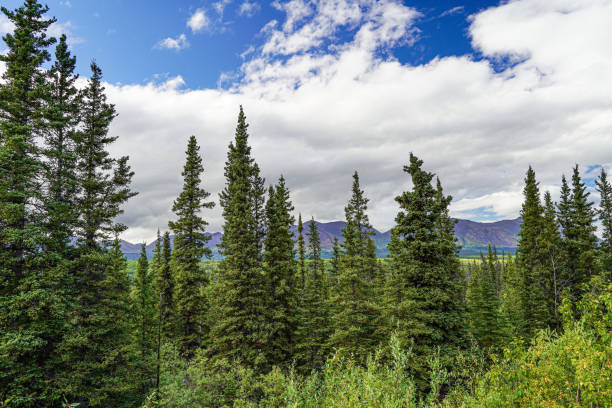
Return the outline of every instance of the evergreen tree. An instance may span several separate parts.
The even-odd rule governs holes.
[[[401,210],[396,217],[396,225],[393,229],[389,246],[392,270],[387,283],[386,307],[387,321],[398,334],[400,341],[405,344],[412,344],[415,359],[410,364],[418,386],[423,391],[427,386],[427,360],[438,346],[441,364],[448,367],[456,350],[465,345],[465,315],[462,297],[463,293],[455,239],[450,233],[452,222],[448,216],[448,206],[452,198],[443,194],[432,186],[433,174],[422,170],[422,161],[410,154],[410,166],[404,166],[404,171],[412,177],[413,191],[406,191],[396,198]]]
[[[577,164],[573,170],[571,190],[567,183],[564,176],[562,180],[561,198],[558,208],[558,218],[562,228],[566,266],[571,292],[576,301],[584,291],[584,286],[596,272],[596,247],[597,239],[594,233],[596,229],[594,224],[595,213],[592,207],[593,203],[588,200],[589,194],[586,190],[586,186],[581,179]]]
[[[255,238],[258,254],[258,260],[260,263],[263,259],[263,249],[265,237],[265,225],[266,221],[265,206],[265,195],[266,191],[265,186],[265,179],[260,174],[260,170],[257,163],[253,163],[251,179],[251,188],[249,200],[251,201],[253,220],[253,224],[252,228],[255,234]]]
[[[140,356],[138,363],[138,370],[140,371],[141,397],[144,398],[148,390],[152,385],[153,373],[153,354],[155,346],[156,337],[155,310],[156,305],[154,292],[152,284],[152,272],[149,271],[149,264],[146,252],[146,245],[142,244],[131,294],[135,328],[135,338]]]
[[[129,187],[133,173],[127,163],[128,157],[112,158],[107,150],[109,145],[118,138],[107,136],[109,126],[115,115],[114,106],[107,103],[101,81],[101,71],[96,64],[91,63],[92,75],[81,95],[82,128],[77,136],[77,171],[79,195],[75,201],[80,212],[75,235],[79,236],[80,256],[77,262],[71,292],[72,307],[71,332],[65,337],[61,347],[66,371],[61,380],[65,382],[66,396],[77,398],[82,406],[111,406],[126,398],[125,392],[132,389],[134,383],[131,379],[132,357],[129,324],[130,301],[125,259],[120,251],[117,234],[126,229],[124,225],[116,222],[114,218],[123,212],[121,207],[128,199],[136,194]],[[111,251],[99,244],[107,242],[111,233],[115,235],[115,243]],[[78,364],[73,363],[76,357]]]
[[[521,333],[527,337],[532,336],[536,330],[544,328],[550,320],[544,291],[544,282],[545,266],[540,244],[544,221],[543,208],[541,204],[538,184],[535,178],[535,173],[530,166],[527,172],[523,194],[525,198],[521,211],[522,221],[517,251],[517,266],[521,275],[521,304],[523,308],[523,320],[524,326]]]
[[[153,285],[156,290],[155,283],[157,280],[159,275],[159,271],[162,263],[162,241],[159,228],[157,230],[157,236],[154,248],[152,252],[151,269],[153,280]]]
[[[165,232],[163,236],[163,242],[160,255],[154,282],[154,286],[157,292],[158,306],[158,319],[161,319],[162,327],[162,334],[165,339],[174,337],[174,327],[176,311],[174,301],[175,283],[173,273],[171,266],[172,255],[171,246],[171,239],[169,233]],[[162,241],[158,237],[158,242]]]
[[[296,325],[295,317],[296,311],[295,258],[293,235],[291,228],[295,220],[291,213],[294,209],[289,196],[289,191],[285,185],[285,179],[281,176],[276,187],[271,186],[269,190],[269,196],[266,206],[266,233],[264,258],[266,275],[267,293],[266,301],[267,317],[264,328],[266,337],[265,344],[267,359],[271,364],[283,365],[289,362],[291,357],[293,338]]]
[[[303,233],[304,228],[303,227],[301,212],[298,217],[298,221],[297,230],[298,234],[297,241],[298,251],[297,249],[298,255],[299,283],[299,287],[302,297],[304,294],[306,283],[306,267],[305,262],[306,256],[305,243]]]
[[[338,238],[334,236],[332,247],[332,257],[330,261],[331,270],[330,271],[329,284],[328,284],[330,291],[335,290],[337,283],[338,276],[340,272],[340,260],[342,252]]]
[[[524,326],[524,310],[522,306],[522,295],[521,276],[511,255],[509,255],[505,269],[505,273],[501,276],[500,309],[500,313],[504,322],[507,324],[508,333],[514,338],[519,337]]]
[[[226,185],[219,197],[225,221],[223,229],[224,233],[220,246],[221,252],[225,257],[219,266],[219,275],[218,290],[214,297],[216,317],[211,334],[212,341],[211,350],[216,359],[239,360],[248,367],[262,367],[267,365],[265,355],[261,348],[265,310],[265,283],[262,265],[259,259],[259,247],[258,234],[254,226],[258,225],[254,212],[253,195],[253,177],[255,165],[248,142],[248,136],[246,118],[241,106],[234,140],[229,146],[228,156],[225,166]]]
[[[203,289],[207,283],[207,278],[199,263],[203,256],[210,258],[212,254],[211,250],[204,245],[211,239],[205,233],[205,229],[208,224],[199,214],[203,208],[213,208],[214,202],[205,201],[211,195],[201,187],[201,176],[204,170],[195,136],[191,136],[189,140],[186,155],[186,161],[182,175],[184,179],[183,190],[174,202],[172,209],[178,218],[175,222],[170,220],[169,225],[175,234],[172,265],[176,279],[176,310],[181,334],[183,351],[189,354],[202,345],[203,338],[207,337],[207,328],[203,327],[203,312],[207,309]]]
[[[329,340],[329,346],[346,353],[355,355],[357,359],[363,360],[368,354],[372,352],[378,341],[379,332],[376,326],[378,319],[378,310],[373,298],[372,284],[367,275],[367,261],[366,256],[367,241],[370,240],[371,228],[366,212],[368,200],[360,188],[358,175],[356,171],[353,176],[352,196],[345,208],[346,226],[343,230],[344,241],[337,287],[331,302],[334,306],[332,318],[333,331]]]
[[[77,145],[77,173],[82,193],[76,203],[81,213],[76,234],[85,247],[89,250],[98,250],[98,241],[108,241],[111,235],[116,235],[125,230],[126,226],[114,221],[115,217],[123,213],[121,205],[136,194],[128,188],[134,173],[130,169],[127,156],[116,159],[111,157],[107,149],[108,145],[117,140],[117,136],[108,136],[109,125],[116,116],[114,105],[107,103],[102,84],[102,72],[94,61],[91,66],[92,75],[81,95],[82,101],[81,107],[83,127],[78,137],[79,141]]]
[[[607,173],[602,166],[598,180],[596,180],[596,188],[600,195],[600,204],[597,213],[602,225],[602,239],[599,247],[601,268],[608,279],[612,278],[612,186],[607,177]]]
[[[324,279],[324,265],[321,259],[321,243],[319,233],[314,218],[309,223],[308,230],[310,267],[305,290],[301,303],[299,325],[296,335],[297,342],[296,347],[296,359],[303,372],[307,373],[311,370],[320,368],[325,362],[326,355],[325,348],[329,335],[329,315],[326,302],[327,290]]]
[[[487,348],[497,348],[502,345],[505,337],[505,326],[499,309],[500,305],[495,283],[494,265],[492,262],[493,254],[489,244],[489,257],[485,261],[484,257],[480,266],[474,265],[473,271],[468,286],[467,306],[469,314],[469,325],[470,331],[480,346]]]
[[[56,48],[55,55],[55,61],[48,74],[48,86],[50,90],[47,94],[44,114],[47,125],[44,130],[45,142],[45,176],[47,194],[44,200],[48,219],[49,243],[46,249],[64,254],[69,250],[69,242],[78,217],[78,212],[75,207],[75,202],[78,191],[78,181],[76,175],[76,128],[79,122],[79,94],[75,84],[78,77],[74,72],[77,59],[70,54],[66,39],[66,35],[62,35]]]
[[[538,244],[544,265],[544,273],[543,277],[546,290],[546,298],[549,310],[549,315],[551,319],[551,326],[559,330],[561,329],[561,323],[559,309],[561,305],[563,291],[568,285],[567,275],[564,274],[563,267],[565,263],[559,224],[556,217],[556,210],[550,192],[546,191],[544,198],[544,212],[542,230]]]
[[[56,20],[44,18],[49,8],[41,6],[36,0],[26,0],[22,6],[12,12],[1,6],[1,11],[14,26],[14,31],[3,36],[8,50],[0,56],[0,61],[6,64],[0,87],[0,395],[10,400],[10,404],[17,407],[39,406],[57,398],[47,382],[56,370],[55,362],[50,362],[65,325],[65,318],[61,299],[55,295],[62,281],[64,271],[58,264],[57,254],[42,250],[50,245],[48,224],[44,212],[39,211],[43,200],[41,183],[43,166],[37,141],[44,129],[44,104],[49,91],[42,66],[51,58],[47,48],[56,41],[46,35],[47,28]]]

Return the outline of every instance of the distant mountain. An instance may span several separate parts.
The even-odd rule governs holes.
[[[500,251],[514,253],[517,245],[521,222],[521,217],[511,220],[505,220],[494,222],[479,222],[462,219],[458,219],[455,228],[455,234],[461,247],[460,256],[466,256],[477,255],[481,252],[486,252],[489,244],[493,245]],[[322,223],[315,221],[321,239],[322,255],[325,259],[331,257],[334,237],[343,243],[342,230],[345,226],[345,222],[337,221]],[[387,246],[390,240],[390,231],[383,232],[373,229],[373,236],[377,249],[377,255],[382,258],[388,255]],[[140,245],[121,240],[121,250],[130,261],[138,259],[140,252]],[[207,246],[213,251],[213,259],[222,259],[216,247],[220,243],[223,233],[215,232],[206,234],[212,237]],[[150,259],[155,245],[155,241],[146,246],[147,255]],[[307,232],[310,221],[306,221],[303,229]],[[293,226],[291,229],[297,237],[297,226]],[[174,236],[171,236],[171,246],[173,246]],[[305,236],[306,242],[308,242],[307,236]]]

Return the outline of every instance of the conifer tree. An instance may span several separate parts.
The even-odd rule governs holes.
[[[163,236],[163,244],[162,244],[154,284],[157,294],[159,313],[158,319],[161,319],[162,327],[162,334],[165,339],[174,337],[174,327],[176,311],[174,301],[175,283],[173,273],[171,266],[172,255],[171,244],[171,239],[169,233],[165,232]]]
[[[204,245],[210,240],[210,236],[205,234],[205,229],[208,224],[200,215],[201,209],[214,207],[214,202],[206,201],[210,194],[201,187],[201,176],[204,171],[198,145],[195,136],[191,136],[189,140],[186,155],[186,161],[182,174],[184,181],[182,191],[174,202],[172,210],[178,217],[176,221],[170,221],[169,225],[175,234],[172,264],[176,283],[176,309],[183,351],[189,355],[202,345],[203,338],[207,337],[207,328],[203,327],[203,313],[207,308],[203,292],[208,280],[199,263],[203,256],[210,258],[213,252]]]
[[[125,225],[115,222],[114,219],[123,212],[121,205],[136,194],[128,188],[133,174],[127,162],[129,157],[112,158],[108,150],[108,145],[116,141],[118,137],[108,135],[109,126],[116,115],[114,105],[108,104],[102,83],[102,72],[96,63],[92,61],[91,68],[92,74],[81,96],[82,100],[81,108],[83,127],[78,137],[79,141],[76,151],[77,155],[77,173],[82,193],[75,202],[81,213],[76,233],[83,245],[90,251],[99,249],[98,241],[108,241],[110,236],[118,234],[126,229]]]
[[[335,289],[337,282],[338,276],[340,271],[340,267],[341,249],[339,241],[337,237],[334,237],[332,247],[332,257],[330,262],[331,268],[330,273],[329,284],[328,284],[330,291]]]
[[[263,256],[263,249],[265,237],[265,225],[266,221],[265,206],[265,195],[266,191],[265,186],[265,179],[260,174],[260,170],[258,164],[254,162],[252,167],[251,184],[251,190],[249,199],[251,202],[253,218],[253,224],[252,228],[254,232],[258,255],[258,261],[262,262]]]
[[[546,289],[546,297],[549,310],[549,315],[551,319],[551,327],[561,330],[561,323],[559,309],[562,299],[562,294],[568,283],[567,277],[563,272],[563,267],[565,263],[559,224],[556,217],[556,209],[550,193],[547,191],[544,197],[544,213],[541,236],[539,240],[540,252],[545,266],[543,278]]]
[[[343,230],[344,241],[337,287],[332,299],[333,309],[332,319],[333,331],[329,340],[329,347],[354,355],[358,359],[363,359],[373,351],[378,341],[379,332],[376,326],[378,319],[378,310],[373,298],[372,282],[367,279],[367,262],[366,256],[367,241],[370,240],[371,228],[366,212],[368,200],[360,188],[358,175],[356,171],[353,176],[352,195],[348,204],[345,208],[346,226]]]
[[[63,305],[55,294],[62,279],[62,269],[47,270],[48,266],[58,264],[54,254],[41,250],[49,246],[48,223],[43,212],[38,210],[42,200],[41,171],[43,167],[39,154],[38,139],[44,129],[44,103],[49,92],[42,67],[51,58],[47,48],[55,42],[55,38],[47,37],[46,31],[55,20],[44,17],[48,10],[35,0],[26,0],[22,6],[12,12],[1,6],[1,11],[15,29],[2,37],[8,49],[0,56],[0,61],[6,64],[0,85],[0,326],[0,394],[16,407],[39,406],[55,399],[58,395],[49,395],[46,380],[56,368],[50,359],[64,327]]]
[[[451,197],[441,194],[441,188],[437,190],[432,186],[433,174],[422,170],[422,160],[411,154],[410,164],[403,169],[412,177],[413,189],[402,193],[396,200],[400,206],[400,211],[396,217],[396,225],[393,229],[389,246],[392,270],[387,283],[386,320],[404,345],[412,345],[415,358],[410,365],[419,389],[424,390],[427,386],[427,360],[438,346],[442,366],[448,366],[456,350],[465,345],[465,314],[462,296],[463,292],[455,239],[449,232],[452,224],[447,212]]]
[[[601,172],[596,182],[596,188],[600,195],[600,204],[597,213],[602,225],[602,239],[599,248],[601,268],[608,279],[612,279],[612,186],[607,177],[607,173],[602,166]]]
[[[151,271],[153,279],[153,286],[156,290],[155,283],[158,278],[162,260],[161,255],[162,257],[162,241],[159,228],[157,230],[157,235],[154,248],[152,252],[151,267]]]
[[[265,323],[265,338],[266,358],[271,364],[283,365],[289,362],[291,357],[293,339],[296,326],[295,316],[296,312],[296,290],[295,279],[296,271],[293,235],[291,228],[295,220],[291,213],[294,209],[289,196],[289,191],[285,184],[285,178],[281,176],[276,186],[269,187],[269,196],[266,206],[266,231],[264,259],[265,263],[267,294],[266,299],[267,319]]]
[[[220,246],[221,252],[225,257],[219,266],[219,275],[218,290],[214,297],[216,317],[211,334],[212,341],[211,351],[216,359],[239,360],[248,367],[262,367],[267,366],[265,354],[261,349],[265,311],[265,281],[261,262],[259,258],[259,247],[258,234],[254,226],[258,225],[254,212],[253,195],[253,178],[255,163],[251,155],[251,149],[248,143],[248,126],[241,106],[234,141],[230,143],[225,169],[226,185],[219,197],[225,221],[223,229],[224,233]]]
[[[152,284],[152,273],[149,269],[149,264],[146,252],[146,245],[142,244],[131,294],[134,315],[135,335],[135,339],[139,352],[138,369],[140,372],[141,395],[143,399],[152,383],[153,366],[152,361],[156,338],[155,311],[156,304],[154,292]]]
[[[310,262],[309,274],[306,280],[306,289],[301,303],[299,325],[296,335],[297,342],[296,347],[296,359],[303,372],[308,373],[312,370],[320,368],[325,362],[326,354],[325,349],[329,335],[329,315],[326,302],[327,290],[324,279],[324,265],[321,259],[321,243],[319,233],[313,216],[309,224],[307,233],[310,245],[308,249]]]
[[[504,322],[508,325],[507,330],[511,337],[519,337],[524,326],[524,310],[522,306],[521,277],[512,256],[509,254],[504,273],[501,278],[500,307],[500,313]]]
[[[298,259],[299,281],[299,289],[302,296],[303,296],[305,290],[306,282],[306,264],[305,266],[306,253],[304,237],[303,232],[304,229],[302,221],[301,212],[298,217],[298,222],[297,229],[298,235],[297,239],[298,253]]]
[[[597,239],[594,233],[596,229],[594,224],[595,213],[592,207],[593,203],[588,200],[589,194],[586,190],[586,186],[581,179],[578,164],[573,169],[571,190],[567,183],[564,176],[562,180],[561,198],[558,208],[558,218],[562,229],[566,266],[571,292],[576,301],[584,291],[584,286],[596,272],[596,245]]]
[[[126,229],[125,225],[116,222],[114,218],[122,213],[122,204],[136,194],[129,189],[133,173],[127,163],[127,156],[116,159],[110,156],[108,146],[118,138],[108,136],[108,130],[115,113],[113,105],[107,103],[101,80],[101,69],[92,62],[92,75],[81,95],[82,128],[77,136],[77,171],[79,195],[76,200],[79,216],[75,233],[79,238],[80,255],[73,280],[71,332],[61,344],[65,366],[66,395],[77,398],[82,406],[113,406],[134,385],[130,378],[132,359],[129,323],[130,301],[125,259],[120,251],[117,234]],[[115,235],[115,242],[112,250],[105,249],[105,245],[111,234]],[[72,366],[74,356],[78,356],[79,363]]]
[[[489,256],[487,260],[483,258],[480,266],[474,265],[473,272],[470,279],[468,287],[467,306],[469,314],[469,323],[470,331],[481,347],[490,348],[497,348],[501,346],[505,337],[505,328],[499,308],[500,305],[495,285],[494,275],[491,262],[492,258],[492,252],[489,244]]]
[[[79,94],[75,84],[78,77],[74,72],[76,63],[76,59],[69,52],[65,33],[60,38],[55,53],[55,61],[48,73],[48,87],[50,91],[47,93],[44,114],[47,125],[44,130],[45,147],[43,152],[46,158],[45,165],[46,196],[44,197],[48,221],[49,237],[49,244],[46,249],[65,254],[69,247],[69,242],[78,217],[78,212],[75,207],[75,201],[78,190],[78,181],[76,175],[76,127],[79,122]]]
[[[517,251],[517,266],[520,272],[521,280],[521,302],[523,309],[523,320],[524,326],[521,333],[527,337],[532,336],[536,330],[544,328],[550,320],[544,290],[544,284],[545,266],[540,244],[544,221],[543,208],[541,204],[538,184],[535,177],[535,173],[530,166],[527,172],[523,194],[525,198],[521,211],[522,222]]]

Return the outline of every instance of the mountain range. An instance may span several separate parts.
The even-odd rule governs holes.
[[[503,251],[512,253],[516,250],[521,223],[521,217],[511,220],[505,220],[494,222],[479,222],[457,218],[455,228],[455,235],[461,248],[460,255],[465,257],[477,255],[481,252],[486,252],[489,244],[496,247],[498,251]],[[321,223],[315,221],[321,239],[322,255],[325,259],[331,257],[334,237],[339,239],[343,243],[342,230],[345,226],[345,221],[336,221]],[[377,248],[377,254],[380,258],[388,255],[387,246],[390,240],[390,230],[383,233],[373,228],[373,238]],[[140,245],[121,240],[121,250],[129,261],[138,259],[140,252]],[[220,231],[212,233],[207,233],[211,238],[207,245],[213,252],[213,259],[221,259],[217,246],[221,241],[223,235]],[[156,242],[154,241],[146,246],[147,255],[150,259]],[[304,231],[308,231],[310,220],[304,223]],[[291,229],[295,236],[297,236],[297,226],[293,225]],[[174,236],[171,236],[171,246],[173,246]],[[304,237],[308,243],[307,236]]]

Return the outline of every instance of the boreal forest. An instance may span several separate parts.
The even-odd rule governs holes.
[[[225,130],[231,137],[223,170],[225,186],[218,196],[207,189],[207,155],[198,136],[189,137],[183,162],[175,165],[184,182],[172,205],[173,219],[159,228],[151,257],[142,243],[139,259],[128,261],[120,249],[119,237],[128,227],[117,220],[127,202],[139,193],[130,186],[134,175],[128,156],[114,156],[110,149],[118,139],[108,131],[117,113],[105,90],[102,67],[92,61],[88,78],[79,78],[66,36],[53,37],[48,30],[54,20],[38,0],[26,0],[21,7],[1,10],[15,29],[2,37],[7,49],[0,57],[7,67],[0,82],[0,407],[78,407],[82,408],[201,407],[608,407],[612,406],[612,184],[603,166],[594,184],[600,198],[595,205],[578,166],[568,161],[558,202],[539,186],[535,167],[524,168],[521,222],[516,254],[490,246],[478,256],[460,259],[454,219],[448,214],[452,198],[433,169],[408,150],[396,169],[412,186],[394,198],[399,207],[384,258],[378,255],[367,211],[372,199],[366,196],[357,172],[347,175],[345,217],[341,235],[324,258],[316,220],[293,206],[291,187],[283,176],[265,181],[252,148],[246,109],[235,106],[236,126]],[[217,259],[211,259],[208,212],[220,205],[224,221]]]

